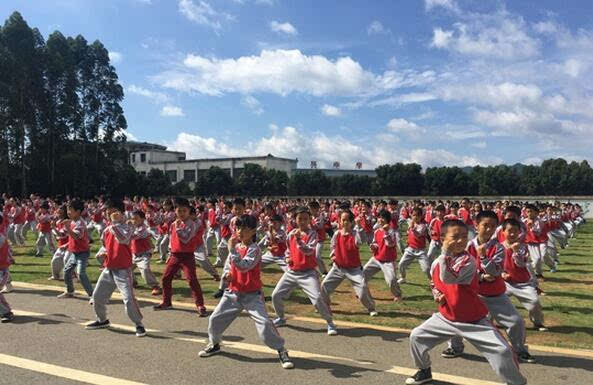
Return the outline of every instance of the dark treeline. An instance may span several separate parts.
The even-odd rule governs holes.
[[[3,190],[19,195],[34,192],[50,195],[68,192],[75,195],[86,196],[99,192],[124,190],[125,176],[131,172],[126,163],[126,155],[121,144],[125,139],[122,133],[127,126],[120,103],[124,95],[114,68],[110,63],[107,49],[98,41],[89,44],[83,36],[66,37],[58,31],[51,34],[46,41],[37,28],[30,28],[19,13],[15,11],[0,29],[0,185]]]

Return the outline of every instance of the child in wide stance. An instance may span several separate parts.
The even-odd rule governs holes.
[[[478,295],[479,285],[477,259],[465,251],[468,240],[468,228],[462,221],[453,220],[442,223],[441,231],[443,236],[442,253],[432,264],[433,293],[435,300],[439,305],[439,311],[410,333],[410,351],[415,364],[420,369],[405,381],[407,385],[417,385],[432,382],[431,363],[429,353],[435,346],[455,336],[461,336],[477,348],[485,357],[498,375],[509,385],[526,385],[526,380],[520,372],[511,347],[505,339],[487,318],[488,310]]]
[[[268,314],[264,302],[260,272],[261,252],[255,240],[257,225],[257,219],[250,215],[242,215],[236,219],[237,237],[230,238],[228,243],[229,255],[225,265],[225,273],[222,278],[228,283],[228,287],[225,291],[221,300],[210,317],[208,331],[210,341],[204,350],[199,352],[199,357],[208,357],[220,352],[220,343],[224,332],[242,311],[246,310],[255,322],[259,337],[269,347],[277,351],[283,368],[290,369],[294,366],[284,346],[284,339],[279,335]]]
[[[92,330],[110,327],[110,322],[107,316],[106,305],[116,287],[122,295],[125,308],[128,316],[136,326],[136,336],[141,337],[146,336],[146,331],[142,323],[142,315],[134,294],[132,272],[133,259],[130,245],[134,229],[125,222],[125,211],[123,201],[113,199],[106,202],[107,213],[112,223],[103,231],[102,240],[104,248],[104,268],[99,277],[92,295],[92,302],[97,317],[96,321],[87,324],[85,329]]]
[[[9,267],[12,263],[12,258],[7,236],[5,231],[6,227],[2,225],[4,220],[2,214],[0,214],[0,287],[4,287],[9,277]],[[3,294],[0,291],[0,322],[4,323],[11,322],[14,317],[9,304],[7,302]]]

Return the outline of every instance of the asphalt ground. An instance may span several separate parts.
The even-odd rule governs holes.
[[[289,320],[289,326],[279,329],[296,367],[292,370],[282,370],[276,355],[258,339],[253,322],[245,315],[238,318],[226,332],[221,354],[207,358],[199,358],[196,353],[207,344],[208,318],[199,318],[191,306],[176,304],[175,310],[158,312],[152,310],[153,301],[140,300],[148,337],[138,338],[118,296],[114,296],[108,308],[112,329],[84,330],[84,323],[95,320],[93,309],[83,297],[71,299],[57,299],[57,288],[15,283],[16,290],[5,296],[17,315],[13,323],[0,324],[0,384],[111,384],[115,385],[202,384],[274,384],[403,384],[407,376],[415,371],[409,352],[407,331],[354,324],[338,324],[340,336],[327,336],[325,324],[317,321]],[[531,384],[593,384],[593,352],[545,348],[552,351],[540,351],[532,349],[531,353],[538,360],[538,364],[521,364],[521,370]],[[441,358],[439,353],[446,347],[442,345],[432,351],[434,384],[463,384],[482,385],[501,382],[486,361],[474,348],[468,345],[463,356],[454,360]]]

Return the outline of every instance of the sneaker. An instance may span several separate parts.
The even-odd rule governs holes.
[[[46,279],[49,281],[56,280],[58,280],[60,279],[52,276]]]
[[[85,325],[85,329],[90,330],[95,330],[99,329],[108,328],[110,327],[110,322],[109,320],[101,321],[97,321],[99,320],[95,321]]]
[[[554,266],[550,269],[550,273],[554,273],[557,272],[558,268],[558,264],[557,260],[555,261],[554,262]]]
[[[273,323],[275,327],[282,327],[287,325],[287,323],[286,319],[282,318],[277,318],[273,320]]]
[[[218,291],[213,294],[213,298],[219,299],[220,297],[221,299],[224,294],[224,290],[219,289]]]
[[[402,284],[406,283],[406,282],[405,278],[399,278],[397,281],[398,284]]]
[[[40,258],[43,256],[41,254],[37,253],[35,254],[35,258]]]
[[[152,289],[151,295],[156,296],[158,296],[162,294],[162,290],[161,288],[157,286]]]
[[[206,307],[202,306],[199,306],[197,312],[198,312],[198,316],[202,318],[205,317],[209,316],[208,315]]]
[[[537,294],[540,296],[546,296],[546,294],[541,288],[537,287],[536,290]]]
[[[463,351],[459,351],[455,350],[454,349],[449,347],[450,348],[445,349],[441,354],[442,357],[447,358],[455,358],[461,356],[463,353]]]
[[[545,332],[549,330],[548,328],[543,325],[534,325],[535,329],[541,332]]]
[[[518,356],[519,361],[525,363],[536,363],[536,360],[527,352],[522,352],[524,353],[519,353]]]
[[[147,334],[145,329],[144,326],[140,325],[137,325],[136,328],[136,333],[135,333],[137,337],[143,337]]]
[[[427,383],[432,381],[432,376],[430,367],[426,369],[421,369],[416,372],[412,377],[407,378],[405,383],[409,385],[418,385]]]
[[[57,294],[57,298],[62,298],[60,299],[69,298],[74,298],[74,293],[66,292],[65,292],[58,295]]]
[[[375,311],[370,311],[369,314],[371,317],[375,317],[379,315],[379,313],[378,312],[374,310]]]
[[[9,313],[6,313],[0,317],[0,322],[3,323],[7,323],[11,322],[14,318],[14,314],[11,312],[7,312]]]
[[[212,277],[214,281],[219,282],[221,279],[222,278],[218,275],[213,275]]]
[[[330,336],[334,336],[338,335],[338,332],[336,327],[335,324],[331,323],[333,324],[328,324],[327,329],[327,334]]]
[[[543,275],[544,274],[536,274],[536,278],[539,280],[544,281],[545,279]]]
[[[168,310],[172,309],[172,305],[170,304],[166,304],[163,303],[153,306],[153,310],[157,311]]]
[[[393,302],[401,302],[403,300],[401,296],[396,296],[395,298],[394,296]]]
[[[13,291],[14,289],[13,285],[10,283],[6,283],[1,293],[9,293]]]
[[[92,297],[89,299],[89,305],[93,306],[94,305],[94,301]]]
[[[279,350],[278,352],[280,363],[281,361],[282,368],[286,369],[290,369],[294,368],[294,365],[288,354],[289,353],[285,350]]]
[[[213,344],[209,343],[206,347],[205,349],[201,350],[198,354],[198,356],[203,358],[212,356],[220,352],[220,345],[218,344]]]

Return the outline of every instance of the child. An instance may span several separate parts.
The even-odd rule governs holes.
[[[363,229],[361,235],[363,242],[370,245],[373,240],[373,229],[375,222],[375,220],[371,212],[371,205],[367,200],[362,201],[360,213],[356,219],[356,223]]]
[[[175,221],[176,215],[171,200],[167,199],[163,204],[163,214],[161,223],[158,226],[159,239],[157,241],[159,251],[160,255],[159,263],[165,263],[169,252],[170,234],[170,228],[173,221]]]
[[[49,206],[47,202],[44,202],[40,207],[39,213],[37,215],[37,229],[39,232],[38,238],[36,242],[36,252],[35,257],[42,257],[44,248],[47,245],[51,254],[55,253],[55,248],[52,236],[51,223],[52,217],[49,212]]]
[[[110,327],[110,322],[107,316],[106,305],[116,287],[122,295],[125,308],[128,316],[136,326],[136,337],[142,337],[146,335],[146,331],[142,323],[142,315],[134,294],[132,272],[132,252],[130,245],[134,229],[125,222],[124,205],[121,200],[111,199],[106,202],[107,214],[112,222],[104,231],[102,235],[102,242],[105,249],[104,268],[99,277],[92,295],[92,301],[97,320],[86,325],[86,330],[93,330]]]
[[[211,199],[207,204],[208,229],[206,237],[205,242],[207,249],[207,256],[212,255],[212,240],[214,240],[217,246],[220,242],[221,237],[220,234],[220,226],[217,221],[217,217],[218,215],[216,205],[217,203],[215,199]]]
[[[282,270],[286,271],[287,267],[285,260],[286,259],[287,243],[287,237],[286,232],[282,229],[283,221],[281,215],[273,215],[271,218],[271,223],[268,230],[262,239],[259,244],[268,248],[268,250],[262,257],[262,267],[275,263],[279,265]]]
[[[232,231],[230,227],[230,224],[233,217],[233,203],[227,200],[224,204],[224,210],[217,215],[216,222],[221,226],[220,233],[220,241],[217,247],[217,259],[215,263],[215,267],[224,267],[228,252],[228,241],[232,235]]]
[[[330,296],[344,279],[348,279],[354,289],[357,296],[360,301],[367,309],[371,317],[377,316],[378,312],[375,309],[375,303],[371,296],[366,282],[363,276],[359,250],[362,240],[360,234],[362,230],[358,225],[354,227],[355,215],[349,210],[342,212],[340,218],[341,229],[336,231],[332,237],[330,249],[330,257],[333,263],[332,267],[322,283],[322,294],[325,301],[329,306],[331,303]]]
[[[143,211],[135,210],[132,214],[131,224],[133,225],[132,230],[130,246],[133,257],[133,265],[137,266],[147,286],[151,287],[153,296],[157,296],[163,294],[156,278],[150,268],[150,262],[152,255],[152,248],[151,237],[145,224],[145,215]]]
[[[199,214],[194,207],[190,207],[190,218],[195,222],[198,229],[195,236],[195,247],[194,254],[195,262],[205,271],[212,276],[215,281],[220,281],[220,277],[218,273],[208,258],[206,253],[206,249],[204,245],[204,241],[205,223],[202,218],[202,215],[197,215]]]
[[[423,220],[423,213],[421,208],[415,207],[412,211],[410,224],[407,232],[408,238],[408,247],[406,248],[398,267],[401,278],[398,281],[398,283],[405,283],[406,271],[408,267],[416,257],[418,259],[421,269],[428,277],[430,280],[430,269],[431,263],[425,251],[426,243],[428,236],[428,227]]]
[[[246,310],[255,322],[257,331],[260,338],[267,346],[277,351],[282,367],[291,370],[294,366],[284,346],[284,339],[279,335],[268,314],[264,302],[260,272],[261,252],[254,239],[257,227],[257,221],[255,217],[248,215],[243,215],[236,221],[237,231],[237,237],[230,238],[228,245],[230,254],[225,265],[225,272],[223,279],[228,282],[228,288],[210,318],[208,327],[209,343],[204,350],[199,352],[199,357],[208,357],[220,352],[220,343],[224,332],[241,312],[242,310]]]
[[[444,205],[440,204],[433,211],[434,216],[430,222],[428,227],[431,239],[427,255],[429,260],[432,261],[436,259],[440,255],[441,251],[441,226],[444,220],[445,213],[445,209]]]
[[[89,252],[89,242],[87,226],[81,216],[84,207],[84,203],[78,199],[74,199],[67,204],[67,213],[70,220],[64,221],[64,225],[68,232],[68,252],[72,254],[65,265],[64,272],[64,279],[66,286],[66,291],[58,296],[58,298],[74,298],[74,287],[72,273],[76,270],[79,280],[89,297],[91,297],[93,292],[92,286],[86,272],[86,268],[88,264]]]
[[[541,331],[545,331],[549,330],[544,326],[544,316],[536,287],[529,268],[530,262],[530,258],[528,250],[525,244],[520,240],[521,228],[521,222],[515,219],[504,219],[502,226],[505,237],[503,244],[505,251],[504,271],[501,277],[505,280],[506,286],[506,294],[509,296],[515,296],[528,312],[529,317],[535,328]]]
[[[557,265],[552,259],[549,254],[547,245],[548,241],[548,228],[545,222],[539,218],[539,210],[534,204],[528,204],[525,206],[527,216],[524,221],[527,229],[526,241],[532,261],[533,267],[536,273],[537,278],[543,279],[542,261],[551,269],[555,271],[557,269]]]
[[[228,253],[228,240],[233,237],[236,237],[236,227],[235,222],[239,216],[243,215],[245,211],[245,201],[241,198],[235,198],[232,202],[232,207],[230,215],[223,216],[219,221],[223,226],[221,233],[221,242],[218,246],[218,258],[215,266],[223,265],[224,267]],[[220,280],[219,289],[213,296],[215,298],[221,298],[226,287],[226,280]],[[229,208],[225,202],[225,209]]]
[[[397,240],[394,229],[390,228],[390,223],[392,219],[390,212],[385,209],[378,212],[378,222],[379,226],[374,233],[373,243],[370,245],[373,255],[364,267],[363,272],[364,279],[369,285],[371,277],[379,271],[382,271],[386,282],[389,287],[391,292],[394,297],[394,303],[402,300],[402,294],[397,279],[395,269],[395,263],[397,256]]]
[[[53,255],[51,262],[52,276],[47,280],[60,280],[60,275],[63,270],[68,257],[67,258],[68,250],[68,231],[65,225],[65,221],[68,219],[66,205],[62,205],[57,211],[58,220],[51,223],[52,227],[52,231],[57,240],[58,246]]]
[[[171,300],[172,296],[172,282],[174,277],[181,267],[183,271],[186,279],[191,289],[193,298],[196,305],[199,317],[206,317],[207,315],[201,288],[196,275],[194,252],[196,248],[195,238],[197,231],[196,223],[190,219],[190,205],[188,200],[184,198],[175,198],[175,212],[177,219],[172,223],[170,228],[171,246],[171,254],[167,260],[165,270],[162,277],[163,296],[162,301],[159,305],[154,306],[154,310],[167,310],[172,308]]]
[[[505,253],[504,248],[496,239],[492,237],[498,224],[498,217],[494,211],[482,211],[475,217],[477,236],[468,243],[467,252],[475,258],[478,267],[479,281],[479,296],[488,309],[490,315],[497,323],[505,328],[514,350],[522,362],[536,362],[529,353],[525,344],[526,333],[523,319],[517,311],[506,294],[506,286],[502,276]],[[449,346],[441,355],[445,358],[454,358],[460,356],[465,348],[461,337],[455,337],[450,340]]]
[[[317,232],[310,227],[311,215],[306,207],[300,207],[295,211],[297,227],[288,235],[288,246],[286,260],[288,267],[276,286],[272,294],[272,302],[278,318],[273,321],[276,327],[285,326],[286,322],[284,310],[284,300],[289,297],[292,291],[297,287],[302,289],[327,323],[327,333],[332,336],[338,334],[328,304],[321,295],[321,290],[315,254],[317,239]]]
[[[432,382],[431,363],[429,353],[432,348],[454,336],[460,336],[466,339],[482,353],[496,372],[508,385],[526,385],[526,380],[521,374],[513,355],[512,349],[504,338],[487,318],[488,310],[478,295],[479,286],[476,259],[465,251],[468,240],[467,226],[461,220],[444,221],[441,228],[443,239],[443,252],[433,263],[431,269],[434,288],[433,293],[435,300],[439,305],[439,311],[410,333],[410,351],[415,364],[419,369],[414,375],[406,380],[406,384],[415,385]]]
[[[11,253],[10,247],[8,243],[7,237],[4,231],[5,226],[2,226],[4,220],[2,214],[0,214],[0,235],[0,287],[4,287],[7,283],[9,276],[9,266],[13,263]],[[0,292],[0,322],[5,323],[11,322],[14,318],[14,315],[11,310],[10,306],[7,302],[4,295]]]
[[[312,217],[311,226],[317,233],[317,243],[316,247],[315,254],[317,260],[319,272],[323,275],[327,275],[327,269],[323,260],[322,257],[323,244],[326,238],[326,233],[325,229],[326,219],[325,215],[320,211],[320,204],[316,201],[311,201],[308,205]]]

